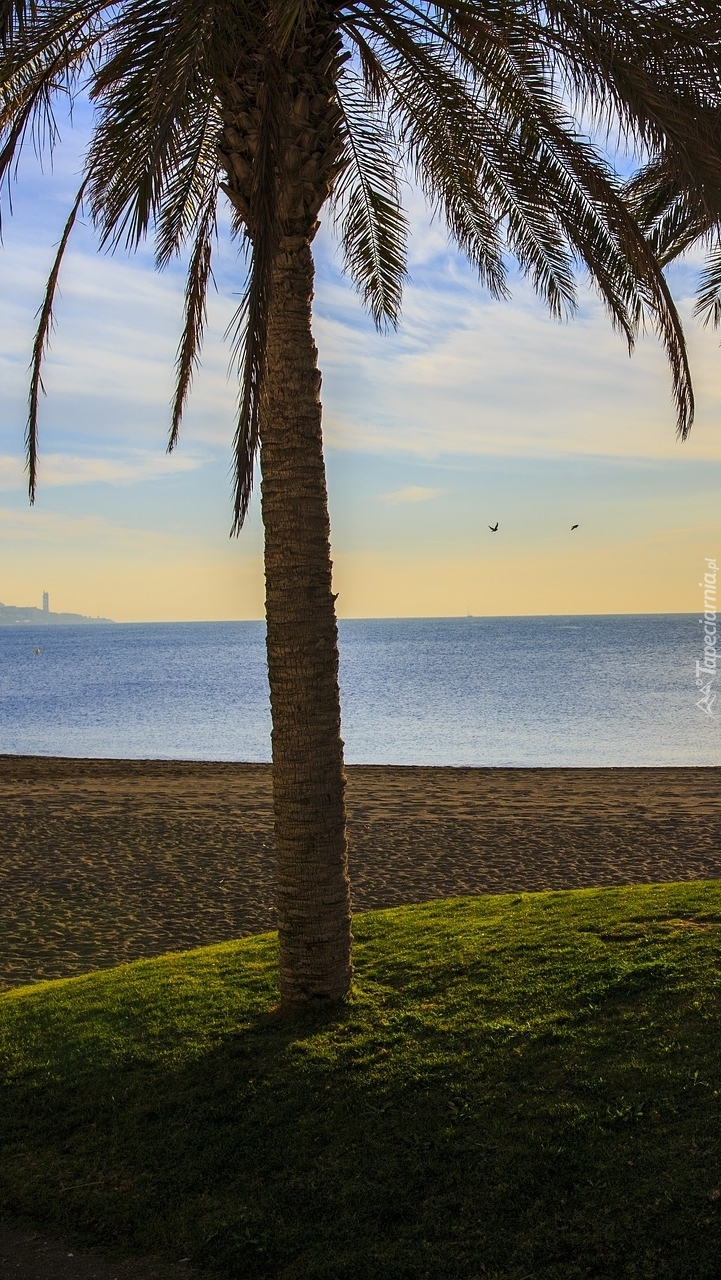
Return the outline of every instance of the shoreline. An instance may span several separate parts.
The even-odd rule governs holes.
[[[0,755],[0,987],[75,974],[173,950],[182,950],[274,928],[271,765],[197,761],[82,759],[70,757]],[[444,897],[721,877],[721,766],[503,767],[348,765],[349,856],[354,910],[361,911]]]

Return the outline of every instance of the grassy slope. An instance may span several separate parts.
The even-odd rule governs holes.
[[[454,1280],[667,1277],[706,1280],[721,1275],[721,1026],[721,884],[693,884],[456,900],[357,918],[357,986],[353,1002],[330,1018],[283,1026],[269,1012],[275,998],[274,938],[270,935],[8,993],[0,998],[0,1212],[90,1242],[186,1257],[228,1275],[306,1280]]]

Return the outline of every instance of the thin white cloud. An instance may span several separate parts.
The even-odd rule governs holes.
[[[721,359],[717,335],[700,329],[684,305],[697,398],[697,421],[685,446],[676,442],[670,378],[662,350],[653,338],[643,338],[631,359],[597,303],[587,296],[578,318],[563,326],[549,320],[526,286],[521,286],[513,303],[496,303],[470,294],[467,280],[451,286],[408,290],[403,332],[386,338],[321,316],[316,328],[325,376],[326,439],[336,449],[432,458],[446,455],[579,456],[721,459]]]
[[[91,557],[132,554],[147,555],[149,540],[158,553],[189,557],[199,546],[197,538],[177,531],[168,532],[154,528],[142,528],[111,520],[97,514],[72,516],[61,512],[30,508],[4,507],[0,505],[0,544],[5,541],[17,550],[39,547],[42,555],[55,555],[64,548],[72,560],[77,553]]]
[[[496,303],[486,296],[470,273],[448,249],[444,226],[419,223],[411,243],[411,264],[419,278],[406,289],[402,324],[397,334],[376,335],[350,285],[331,268],[332,250],[325,228],[318,240],[320,270],[316,294],[315,325],[324,379],[325,436],[330,446],[343,451],[435,458],[450,455],[564,456],[577,455],[632,458],[721,458],[721,360],[717,335],[700,329],[689,301],[683,302],[698,400],[698,418],[688,445],[677,445],[669,379],[662,351],[653,339],[643,340],[631,361],[594,298],[584,294],[579,317],[566,326],[552,322],[525,283],[516,284],[512,303]],[[182,279],[176,271],[160,276],[143,260],[99,256],[86,236],[63,266],[57,324],[45,373],[48,396],[41,409],[42,438],[48,446],[83,453],[77,442],[86,436],[96,452],[99,405],[109,442],[163,446],[167,431],[175,354],[182,312]],[[35,307],[42,291],[45,247],[34,254],[0,253],[3,281],[0,309],[0,450],[11,454],[21,436]],[[237,383],[228,376],[228,348],[221,338],[238,300],[227,285],[210,299],[210,320],[202,366],[190,401],[181,453],[198,443],[228,457],[236,413]]]
[[[411,485],[382,495],[385,501],[391,504],[401,504],[425,502],[435,497],[441,493],[440,489],[416,485]]]
[[[177,345],[182,325],[183,283],[176,271],[158,275],[145,260],[114,259],[94,252],[91,246],[69,253],[62,269],[55,327],[42,375],[47,394],[40,407],[41,441],[65,443],[67,437],[88,437],[96,450],[99,414],[108,440],[126,444],[154,439],[161,450],[167,438]],[[25,252],[0,251],[0,452],[10,452],[23,433],[36,307],[43,292],[44,251],[36,245]],[[228,376],[229,348],[222,338],[237,301],[234,297],[212,294],[209,300],[209,323],[203,362],[194,385],[182,431],[183,444],[198,441],[228,449],[234,431],[238,382]]]
[[[154,478],[163,475],[193,471],[202,465],[200,460],[187,454],[148,454],[123,458],[74,456],[67,454],[49,454],[40,457],[39,474],[43,487],[59,487],[99,483],[126,484]],[[13,455],[0,455],[0,490],[10,491],[26,485],[26,474],[23,458]]]
[[[57,550],[62,545],[105,550],[112,545],[125,549],[129,545],[138,547],[147,546],[148,531],[129,528],[109,521],[99,515],[69,516],[63,513],[24,508],[0,507],[0,540],[11,541],[16,548],[24,545],[37,544],[42,548]],[[165,538],[170,541],[170,535],[160,535],[159,541]]]

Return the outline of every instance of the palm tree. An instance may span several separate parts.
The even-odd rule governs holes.
[[[398,323],[406,263],[407,225],[400,198],[402,176],[410,171],[491,294],[507,296],[509,258],[514,258],[556,317],[575,309],[575,268],[583,265],[630,348],[646,317],[654,324],[668,353],[680,434],[691,427],[693,402],[683,334],[661,270],[634,218],[610,163],[581,130],[578,119],[615,128],[648,156],[681,154],[694,134],[696,106],[714,107],[716,87],[707,56],[714,5],[656,0],[372,0],[0,0],[1,177],[27,139],[55,141],[54,103],[85,92],[95,106],[94,132],[42,306],[33,354],[27,445],[31,500],[37,480],[37,415],[41,370],[62,256],[81,205],[88,207],[102,245],[135,247],[152,230],[159,268],[186,248],[188,271],[170,439],[173,448],[201,347],[219,200],[224,192],[247,267],[245,294],[235,324],[240,391],[235,450],[235,531],[247,513],[258,446],[262,484],[282,1004],[285,1009],[346,996],[352,975],[337,640],[321,430],[320,375],[311,327],[313,241],[325,203],[338,227],[347,271],[379,327]]]

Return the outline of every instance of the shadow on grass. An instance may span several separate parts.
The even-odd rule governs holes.
[[[581,912],[572,933],[539,906],[536,916],[489,936],[485,916],[483,947],[462,911],[453,917],[439,947],[437,914],[426,910],[426,932],[415,930],[416,952],[381,982],[382,928],[369,926],[357,997],[345,1007],[290,1023],[247,1006],[202,1040],[181,1037],[177,1020],[189,995],[172,984],[175,1030],[166,1043],[144,1051],[157,1018],[134,986],[131,1007],[144,1007],[146,1023],[134,1044],[123,1038],[118,1009],[108,1022],[121,1038],[114,1050],[97,1024],[102,998],[76,1011],[72,1054],[56,1047],[11,1071],[5,1094],[0,1202],[6,1212],[84,1240],[142,1252],[186,1257],[223,1275],[291,1280],[533,1280],[620,1279],[718,1280],[721,1249],[718,957],[705,929],[686,942],[659,915],[641,929],[615,928],[620,939],[601,940]],[[78,1053],[79,1026],[89,1033]]]

